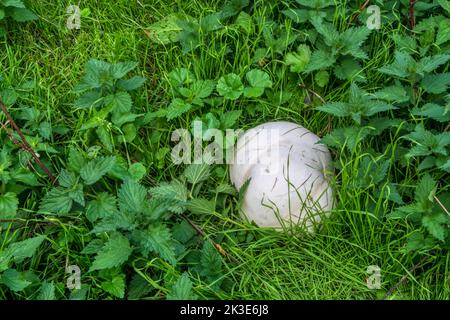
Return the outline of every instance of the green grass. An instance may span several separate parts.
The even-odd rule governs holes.
[[[356,192],[349,185],[358,178],[357,165],[363,155],[359,149],[350,153],[341,150],[341,169],[336,171],[337,207],[320,232],[310,236],[299,231],[285,233],[259,229],[242,221],[236,209],[236,201],[226,201],[227,210],[207,217],[193,218],[208,236],[221,244],[230,257],[224,261],[230,290],[217,293],[199,279],[194,285],[196,294],[203,298],[240,299],[379,299],[406,274],[408,279],[389,298],[410,299],[450,299],[449,274],[450,254],[445,251],[429,252],[418,270],[410,271],[423,255],[404,253],[406,238],[411,229],[406,222],[379,218],[392,207],[382,199],[376,199],[371,189],[360,189]],[[91,9],[90,16],[82,18],[81,30],[77,32],[67,31],[65,9],[72,1],[40,0],[29,6],[41,19],[30,24],[15,25],[6,39],[1,40],[0,71],[8,84],[31,78],[37,80],[38,86],[25,102],[41,110],[52,126],[63,125],[72,128],[68,139],[54,139],[51,143],[58,146],[76,145],[81,148],[88,147],[87,137],[79,131],[89,112],[73,113],[71,106],[76,96],[70,91],[83,75],[84,65],[91,57],[112,62],[134,60],[139,62],[138,74],[147,78],[145,89],[138,92],[134,104],[143,112],[154,111],[170,102],[171,96],[166,76],[175,67],[189,68],[197,77],[216,79],[230,71],[244,76],[252,63],[252,58],[262,39],[262,34],[257,32],[248,36],[231,26],[223,35],[214,36],[212,42],[200,50],[200,54],[182,54],[179,46],[163,46],[150,42],[143,29],[170,13],[180,12],[199,17],[215,11],[222,1],[153,0],[140,2],[119,0],[113,6],[109,0],[83,1],[81,7]],[[81,218],[75,221],[37,217],[18,230],[10,231],[30,234],[44,232],[49,240],[29,263],[30,270],[35,270],[41,279],[63,283],[65,278],[64,267],[67,261],[89,269],[88,258],[78,254],[90,240],[88,223]],[[246,129],[266,121],[279,119],[294,121],[323,136],[333,128],[348,125],[350,121],[333,119],[302,103],[306,92],[299,87],[281,61],[271,61],[265,70],[270,73],[275,89],[292,91],[293,97],[284,104],[262,100],[257,102],[262,106],[261,112],[248,113],[239,120],[239,127]],[[170,147],[170,133],[177,128],[188,128],[198,114],[190,114],[170,124],[157,120],[145,126],[133,144],[121,151],[130,160],[145,160],[148,171],[144,183],[150,187],[180,174],[183,169],[170,163],[170,154],[159,160],[153,155],[157,149]],[[374,69],[391,62],[391,28],[384,26],[371,40],[369,52],[372,60],[364,66],[371,87],[383,87],[384,77]],[[151,261],[135,261],[134,270],[143,276],[155,289],[147,298],[159,298],[170,290],[164,284],[164,279],[178,275],[174,267],[156,259]],[[366,287],[367,268],[370,264],[381,267],[382,285],[381,290],[371,290]],[[405,168],[394,168],[393,174],[404,175],[405,187],[413,190],[417,174],[415,164]],[[326,101],[345,100],[349,82],[321,93]],[[91,275],[85,275],[81,282],[92,284],[88,299],[111,298],[96,286],[100,280]],[[390,144],[389,157],[393,157],[398,137],[392,136],[389,140],[379,141],[375,138],[366,142],[367,146]],[[31,196],[23,202],[30,212],[37,211],[38,198]],[[52,155],[52,163],[58,170],[65,166],[65,155]],[[257,6],[252,15],[264,19],[269,6]],[[253,107],[227,101],[224,108],[230,110]],[[17,294],[14,298],[36,298],[36,291]],[[0,299],[12,298],[0,285]],[[334,152],[333,159],[339,159],[339,154]],[[60,286],[56,289],[63,293],[64,288]]]

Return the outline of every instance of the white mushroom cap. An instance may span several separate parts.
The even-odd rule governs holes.
[[[314,224],[320,222],[320,214],[331,210],[333,206],[333,193],[329,185],[328,180],[331,169],[331,156],[326,146],[319,143],[320,138],[306,129],[294,123],[281,121],[263,124],[249,130],[238,139],[232,164],[230,166],[230,179],[237,189],[241,188],[248,179],[250,180],[241,209],[243,216],[254,222],[261,227],[271,227],[279,229],[283,225],[302,225],[312,232]]]

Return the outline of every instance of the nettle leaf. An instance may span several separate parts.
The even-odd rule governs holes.
[[[169,73],[168,78],[170,83],[172,87],[176,88],[182,86],[192,83],[195,79],[195,77],[191,71],[185,68],[176,68]]]
[[[210,241],[205,241],[201,252],[200,263],[200,275],[206,278],[209,282],[213,282],[217,280],[222,277],[222,258],[213,245]]]
[[[133,250],[130,246],[128,239],[119,233],[114,233],[111,237],[102,248],[95,258],[93,263],[89,270],[89,272],[96,270],[106,269],[120,266],[127,261]]]
[[[350,115],[351,113],[350,109],[347,103],[341,102],[330,102],[316,108],[317,110],[331,114],[338,117],[345,117]]]
[[[101,179],[104,175],[111,171],[116,161],[116,156],[110,156],[108,157],[99,157],[95,159],[90,161],[82,167],[80,171],[80,175],[87,185],[91,185],[95,183]]]
[[[395,56],[394,61],[392,64],[381,67],[379,71],[383,73],[401,78],[405,78],[409,76],[410,72],[409,73],[409,68],[413,68],[417,65],[413,58],[409,54],[399,51],[395,51]]]
[[[429,237],[425,238],[423,234],[420,232],[416,232],[407,238],[406,252],[410,252],[418,250],[431,249],[434,245],[434,240]]]
[[[172,227],[172,234],[174,239],[177,240],[182,243],[185,243],[192,239],[197,233],[195,229],[185,220],[182,220],[181,222],[177,224]]]
[[[150,192],[154,200],[158,201],[163,202],[167,210],[180,214],[185,210],[185,206],[187,199],[188,195],[188,191],[185,184],[178,180],[174,180],[169,183],[165,182],[156,187],[150,189]]]
[[[95,199],[89,202],[86,211],[86,215],[89,221],[93,222],[97,220],[113,214],[117,213],[117,198],[109,193],[103,192],[98,194],[97,194]]]
[[[385,100],[389,102],[395,102],[399,103],[408,101],[410,99],[409,98],[408,94],[403,86],[399,85],[394,85],[392,86],[386,87],[374,93],[374,96],[379,99]]]
[[[125,275],[121,274],[122,275],[117,275],[112,278],[111,280],[102,282],[101,284],[101,288],[115,297],[123,299],[125,295]]]
[[[408,152],[407,157],[427,156],[431,153],[439,154],[447,157],[448,153],[447,147],[450,143],[450,132],[445,132],[436,135],[429,131],[425,130],[422,124],[416,126],[415,130],[409,134],[404,136],[407,139],[412,141],[417,144]]]
[[[121,186],[118,192],[119,206],[121,211],[126,211],[139,213],[144,211],[146,203],[147,192],[146,188],[135,181],[131,180],[132,179],[127,179]]]
[[[61,214],[68,214],[71,209],[73,204],[73,200],[70,196],[69,193],[59,188],[53,188],[45,195],[41,201],[39,210],[44,213],[46,212],[50,213]]]
[[[112,110],[119,112],[125,113],[130,112],[133,102],[131,97],[129,93],[122,91],[120,91],[113,94],[106,96],[104,100],[105,105],[113,107],[112,108]]]
[[[187,204],[187,208],[190,212],[194,214],[203,215],[211,214],[216,211],[215,210],[215,203],[214,201],[201,198],[195,198],[190,200]]]
[[[166,110],[166,114],[165,115],[167,119],[169,121],[178,117],[192,109],[192,105],[188,103],[187,103],[181,99],[177,98],[174,98],[171,103]]]
[[[211,80],[196,80],[191,84],[190,89],[192,92],[192,98],[195,99],[201,99],[206,98],[211,95],[216,85],[215,81]]]
[[[122,79],[118,80],[117,85],[120,89],[124,90],[129,91],[135,90],[141,87],[145,83],[146,79],[146,78],[138,76],[135,76],[129,79]]]
[[[445,19],[440,22],[438,30],[436,37],[436,45],[439,46],[449,41],[450,39],[450,21],[447,19]],[[447,3],[448,7],[450,8],[450,3]],[[447,0],[443,0],[442,2],[446,1]]]
[[[173,265],[176,265],[177,260],[176,260],[174,248],[172,240],[172,236],[168,227],[162,224],[157,224],[155,225],[150,225],[148,229],[144,231],[140,230],[135,230],[133,233],[133,238],[139,242],[141,250],[145,256],[149,257],[148,256],[151,251],[157,254],[164,260],[168,262]]]
[[[244,96],[249,97],[257,97],[261,96],[266,88],[272,88],[272,82],[269,75],[265,72],[257,69],[253,69],[246,74],[246,78],[249,83],[251,87],[244,88]]]
[[[111,65],[111,74],[113,78],[118,79],[122,78],[123,77],[129,72],[136,68],[139,64],[137,62],[129,61],[127,62],[121,62]]]
[[[196,184],[207,179],[208,179],[211,174],[210,169],[211,171],[211,166],[205,163],[201,163],[203,164],[191,164],[187,166],[183,174],[186,177],[187,181],[195,185]]]
[[[8,193],[1,195],[0,193],[0,219],[5,220],[13,219],[16,216],[19,203],[16,193],[8,192]]]
[[[21,0],[2,0],[2,5],[6,7],[12,7],[21,8],[25,8],[25,5],[23,1]]]
[[[45,239],[45,236],[39,235],[32,238],[24,239],[26,240],[16,242],[10,245],[7,250],[8,255],[17,263],[21,263],[25,258],[31,258],[35,254],[37,249],[42,243]]]
[[[13,269],[6,269],[8,270],[4,271],[0,278],[0,283],[2,283],[6,286],[11,290],[15,292],[18,292],[23,290],[31,284],[32,282],[28,280],[27,281],[23,272],[18,272],[17,270]]]
[[[415,191],[415,201],[423,207],[427,207],[428,208],[430,203],[434,201],[434,195],[436,194],[437,184],[434,180],[429,174],[425,174],[421,179],[419,182]]]
[[[39,294],[37,298],[39,300],[55,300],[55,286],[53,282],[49,283],[48,282],[43,282],[39,291]]]
[[[290,67],[290,71],[298,73],[304,71],[306,67],[310,61],[311,57],[311,52],[310,47],[304,44],[300,44],[302,45],[299,45],[296,52],[293,52],[287,53],[284,59],[285,63]]]
[[[196,300],[197,296],[193,293],[192,287],[193,287],[192,281],[191,281],[187,272],[184,272],[178,279],[174,285],[173,286],[170,293],[167,296],[167,300]]]
[[[342,47],[340,53],[344,55],[350,55],[358,59],[367,59],[368,57],[367,53],[361,48],[362,43],[363,44],[370,34],[371,30],[366,27],[351,27],[343,32],[340,36],[339,40]]]
[[[36,20],[38,19],[38,16],[28,9],[15,7],[11,9],[10,15],[15,21],[20,22],[24,22]]]
[[[447,91],[450,84],[450,73],[443,73],[441,74],[429,74],[425,75],[421,82],[421,85],[423,89],[427,92],[435,94],[439,94],[443,93]]]
[[[441,122],[449,122],[450,120],[450,114],[449,112],[445,113],[445,107],[432,103],[427,103],[422,108],[418,108],[416,107],[410,112],[414,115],[417,115],[426,117]]]
[[[244,87],[239,76],[233,73],[220,77],[220,79],[217,84],[217,90],[219,94],[223,96],[227,99],[234,100],[238,99],[241,95],[243,93]]]
[[[423,58],[419,61],[417,65],[417,69],[418,73],[422,72],[424,73],[428,73],[433,71],[436,69],[441,65],[445,64],[450,58],[450,54],[439,54],[437,55],[431,56],[427,56]]]
[[[102,105],[104,99],[102,96],[101,92],[97,91],[88,91],[75,100],[74,105],[76,108],[87,109],[85,108],[96,107]]]
[[[331,147],[342,148],[340,147],[346,146],[349,152],[353,152],[358,144],[363,140],[370,134],[370,130],[366,127],[359,128],[357,127],[348,127],[344,128],[339,128],[334,130],[321,139],[322,142]]]
[[[316,70],[322,70],[332,66],[336,61],[336,56],[330,52],[328,52],[324,50],[317,50],[312,53],[311,58],[309,62],[304,71],[305,73],[309,73]]]
[[[220,116],[220,127],[225,130],[233,128],[237,123],[242,113],[242,110],[234,110],[229,112],[221,113]]]
[[[347,58],[342,60],[340,64],[335,67],[334,72],[337,77],[342,80],[365,81],[365,78],[362,72],[362,70],[361,66],[359,62],[353,58]]]
[[[435,214],[429,215],[425,215],[422,219],[422,224],[427,230],[427,231],[437,239],[441,241],[444,241],[446,235],[448,230],[448,226],[447,226],[450,222],[450,220],[448,216],[444,215],[444,213],[437,213]]]

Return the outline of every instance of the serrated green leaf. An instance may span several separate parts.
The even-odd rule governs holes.
[[[422,224],[427,230],[427,231],[437,239],[443,242],[448,228],[446,225],[450,222],[448,218],[442,213],[438,213],[431,215],[427,215],[422,218]]]
[[[106,96],[104,100],[105,105],[110,106],[111,106],[112,110],[119,112],[124,113],[130,112],[133,102],[131,97],[130,94],[124,91],[120,91],[113,94]]]
[[[119,79],[123,77],[129,72],[136,68],[138,65],[138,63],[133,61],[129,61],[127,62],[120,62],[112,65],[111,68],[111,73],[114,79]]]
[[[2,195],[0,193],[0,219],[5,220],[13,219],[16,216],[19,203],[16,193],[9,192]]]
[[[195,185],[196,184],[209,178],[210,174],[211,174],[210,169],[211,169],[209,164],[204,163],[202,164],[191,164],[187,166],[184,172],[184,176],[186,177],[187,181]]]
[[[9,254],[15,262],[20,263],[26,258],[32,257],[35,253],[37,249],[42,243],[45,239],[45,236],[41,235],[31,238],[25,240],[16,242],[10,245],[7,250]]]
[[[165,225],[161,224],[154,225],[150,225],[148,229],[144,231],[137,230],[133,233],[134,237],[140,244],[141,250],[145,256],[148,256],[151,251],[157,254],[163,259],[173,265],[176,265],[176,260],[175,253],[172,241],[172,236],[169,229]]]
[[[139,213],[144,211],[146,202],[147,192],[146,188],[138,183],[128,178],[121,186],[118,192],[119,206],[121,211],[126,211]]]
[[[25,279],[24,274],[14,269],[9,269],[5,271],[4,271],[2,275],[1,274],[0,282],[4,284],[6,286],[11,290],[15,292],[18,292],[23,290],[31,284],[31,282]]]
[[[216,211],[215,210],[215,205],[214,201],[201,198],[195,198],[190,200],[187,204],[187,208],[190,212],[194,214],[205,215],[211,214]]]
[[[48,282],[44,282],[41,286],[38,297],[36,298],[39,300],[55,300],[55,286],[53,282],[49,283]]]
[[[217,90],[220,95],[225,97],[226,99],[235,100],[239,98],[243,92],[244,88],[244,87],[239,76],[233,73],[220,77],[220,79],[217,84]]]
[[[429,74],[425,75],[421,82],[421,85],[425,90],[426,91],[430,93],[437,94],[443,93],[447,91],[450,84],[450,73],[443,73],[441,74]]]
[[[117,201],[116,197],[106,192],[101,193],[97,194],[95,199],[89,202],[86,211],[86,215],[89,221],[93,222],[97,220],[113,214],[117,213]]]
[[[304,71],[305,73],[309,73],[316,70],[322,70],[327,68],[331,66],[336,62],[336,58],[335,55],[330,53],[323,50],[317,50],[312,53],[311,58]]]
[[[178,279],[174,285],[173,286],[171,291],[167,296],[167,300],[195,300],[197,297],[193,294],[192,287],[192,283],[188,275],[185,271]]]
[[[125,79],[120,79],[117,83],[118,87],[123,90],[130,91],[135,90],[139,88],[145,83],[146,79],[146,78],[138,76],[137,76],[132,77],[132,78],[124,80]]]
[[[58,188],[52,188],[42,199],[40,205],[40,212],[46,212],[58,214],[65,214],[69,213],[71,209],[73,204],[73,200],[68,193]]]
[[[116,156],[111,156],[107,157],[99,157],[95,159],[90,161],[82,167],[80,171],[80,175],[87,185],[91,185],[95,183],[101,179],[104,175],[111,171],[114,165],[116,160]]]
[[[187,112],[192,108],[191,104],[187,103],[181,99],[178,98],[174,98],[171,103],[166,110],[166,117],[169,121],[178,117]]]
[[[15,7],[17,8],[12,8],[10,15],[14,20],[20,22],[24,22],[36,20],[38,19],[38,16],[28,9],[24,8],[19,8]]]
[[[133,251],[127,238],[120,234],[116,233],[108,240],[97,255],[92,265],[89,270],[89,272],[96,270],[108,269],[109,268],[117,267],[121,265],[126,262]]]
[[[74,107],[84,109],[92,107],[96,107],[100,106],[103,102],[104,99],[99,91],[89,91],[81,95],[74,103]]]
[[[110,281],[105,281],[101,283],[101,288],[115,297],[123,299],[125,295],[125,277],[122,273],[121,275],[117,275],[113,277]]]
[[[374,94],[376,98],[388,101],[389,102],[395,102],[399,103],[408,101],[409,97],[404,87],[400,85],[394,85],[392,86],[386,87],[378,91]]]

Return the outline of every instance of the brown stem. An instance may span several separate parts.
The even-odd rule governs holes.
[[[207,237],[207,235],[204,231],[185,215],[182,215],[183,218],[195,229],[198,234],[205,238],[208,238],[209,240],[220,254],[225,257],[229,256],[228,255],[221,245],[212,240],[211,238]]]
[[[350,22],[351,23],[352,23],[356,20],[363,10],[367,7],[370,2],[370,0],[366,0],[361,6],[358,11],[352,18]]]
[[[384,299],[386,299],[391,296],[394,292],[396,290],[403,284],[406,283],[408,276],[408,274],[406,274],[391,288],[389,290],[384,296]],[[414,272],[415,270],[422,266],[424,261],[426,260],[427,256],[424,256],[421,260],[410,269],[409,272],[410,273]]]
[[[53,185],[58,186],[58,182],[51,172],[39,158],[32,148],[28,143],[25,137],[22,133],[20,129],[15,122],[0,98],[0,107],[8,119],[8,120],[13,128],[17,133],[20,137],[22,141],[22,148],[32,155],[35,161],[39,166],[46,174],[51,181]]]
[[[409,18],[410,26],[411,30],[414,29],[415,25],[415,11],[414,7],[416,2],[416,0],[410,0],[409,3]]]

